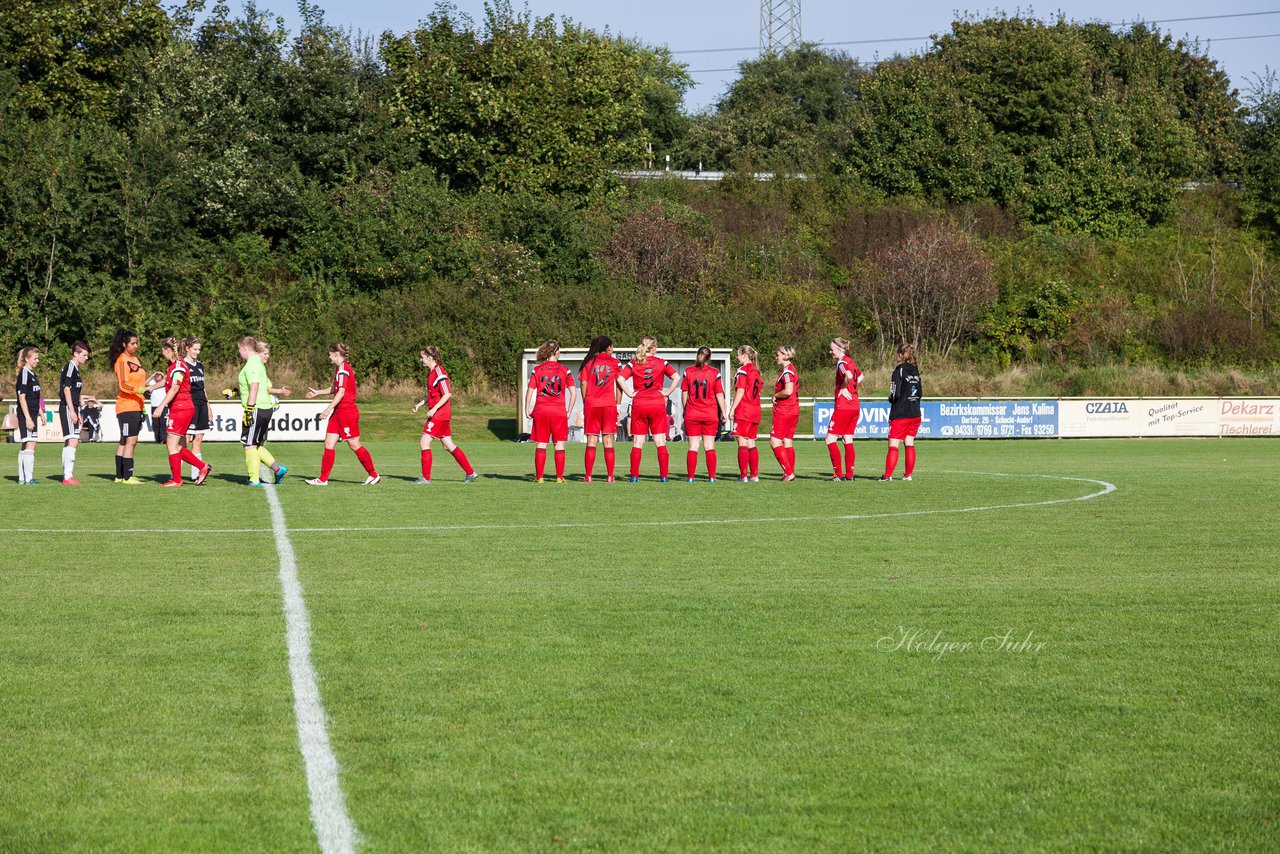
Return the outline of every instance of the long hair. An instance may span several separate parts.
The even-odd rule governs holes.
[[[633,362],[638,364],[646,361],[649,356],[656,352],[657,346],[657,339],[651,336],[646,336],[642,338],[640,345],[636,349]]]
[[[744,344],[738,347],[736,351],[736,355],[745,357],[747,361],[753,364],[757,362],[758,356],[757,351],[749,345]]]
[[[339,353],[344,361],[348,360],[349,348],[345,343],[340,342],[336,342],[327,349],[331,353]]]
[[[849,353],[851,344],[847,338],[837,337],[831,340],[831,343],[847,355]]]
[[[193,336],[183,339],[182,343],[186,351],[189,352],[191,348],[202,343],[202,340],[198,337]]]
[[[27,346],[18,351],[15,372],[15,376],[19,375],[26,362],[32,353],[38,353],[40,348],[33,346]]]
[[[708,365],[712,356],[712,350],[708,347],[704,346],[697,349],[695,360],[696,367],[704,367]]]
[[[555,339],[547,339],[538,349],[536,355],[536,360],[541,363],[546,361],[560,349],[559,342]]]
[[[187,351],[185,340],[170,336],[165,338],[161,342],[162,349],[168,349],[172,351],[178,359],[184,358]]]
[[[905,342],[898,345],[896,349],[898,362],[915,364],[916,360],[916,354],[915,345]]]
[[[423,346],[420,352],[421,355],[426,356],[434,361],[438,365],[442,364],[442,355],[440,349],[433,345]]]
[[[796,352],[795,347],[788,345],[781,345],[777,348],[777,352],[779,353],[789,362],[794,359]]]
[[[613,343],[611,338],[602,335],[593,338],[589,346],[588,352],[581,362],[579,368],[580,371],[584,370],[601,354],[606,353],[608,349]]]
[[[108,366],[113,370],[117,360],[124,352],[129,341],[137,337],[136,333],[122,328],[118,330],[113,337],[108,353]]]

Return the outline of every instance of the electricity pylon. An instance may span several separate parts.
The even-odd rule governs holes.
[[[760,49],[762,53],[779,53],[799,47],[801,40],[801,23],[800,0],[761,0],[760,13]]]

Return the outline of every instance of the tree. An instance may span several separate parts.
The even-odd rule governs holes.
[[[1247,120],[1244,131],[1244,190],[1247,214],[1250,222],[1266,231],[1274,241],[1280,242],[1280,89],[1275,72],[1269,70],[1255,81],[1247,96]]]

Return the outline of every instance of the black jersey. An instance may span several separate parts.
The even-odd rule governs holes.
[[[28,412],[31,417],[35,418],[40,411],[41,397],[41,387],[35,373],[24,366],[19,371],[16,386],[17,397],[26,399]]]
[[[205,370],[202,362],[186,359],[190,384],[190,392],[193,405],[198,408],[209,405],[205,387]]]
[[[891,379],[889,401],[891,403],[890,420],[921,418],[922,384],[918,367],[910,363],[901,363],[894,370]]]
[[[67,390],[70,390],[71,405],[78,413],[81,403],[81,394],[83,384],[81,374],[77,365],[72,360],[60,374],[59,385],[59,405],[65,405],[67,398]]]

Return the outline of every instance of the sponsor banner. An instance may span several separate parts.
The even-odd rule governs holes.
[[[1228,398],[1217,401],[1219,417],[1219,436],[1280,436],[1280,399],[1252,399]]]
[[[328,403],[323,401],[281,402],[273,413],[268,440],[273,442],[288,441],[322,441],[325,437],[325,425],[319,417]],[[204,433],[205,441],[239,442],[243,409],[238,401],[210,401],[210,429]],[[120,437],[114,402],[103,403],[98,441],[117,442]],[[40,429],[40,442],[63,442],[57,403],[51,403]],[[149,408],[145,411],[144,424],[140,436],[140,442],[155,442],[155,437]],[[11,437],[16,441],[16,430]]]
[[[1100,399],[1066,399],[1060,402],[1059,432],[1062,437],[1149,437],[1172,436],[1219,436],[1219,402],[1217,398],[1161,399]]]
[[[1058,400],[924,400],[921,405],[921,426],[918,435],[923,438],[1020,438],[1053,437],[1058,435]],[[887,438],[889,431],[890,404],[883,401],[863,401],[855,438]],[[826,437],[834,408],[834,402],[817,402],[814,408],[814,436],[820,438]]]

